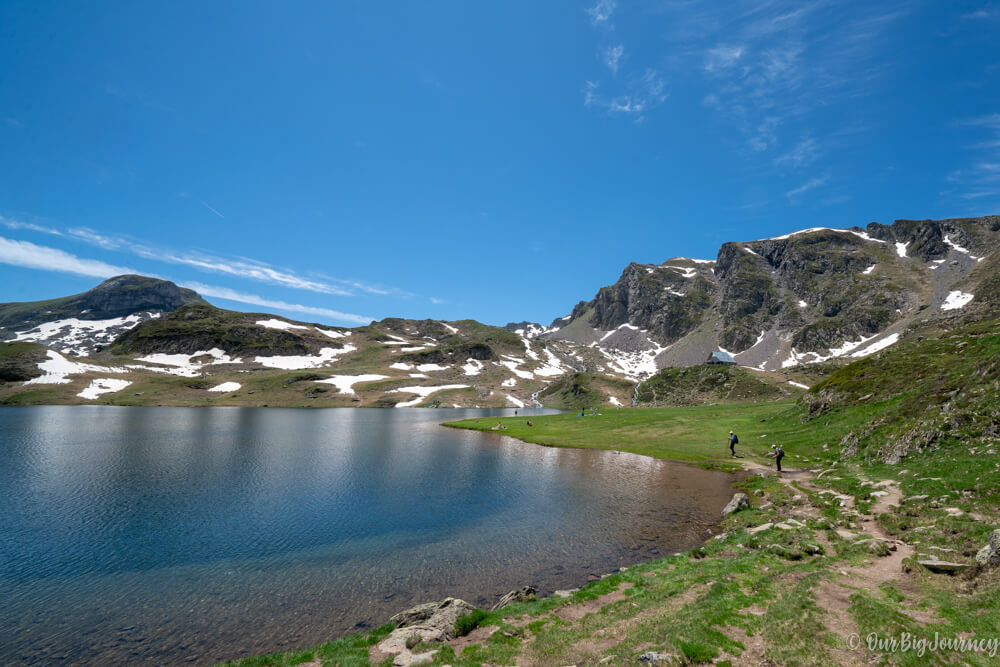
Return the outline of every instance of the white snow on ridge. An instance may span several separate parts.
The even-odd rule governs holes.
[[[895,247],[896,251],[899,257],[903,258],[907,257],[906,248],[907,250],[908,243],[896,242]]]
[[[682,259],[686,259],[693,262],[700,264],[712,264],[716,263],[716,260],[697,259],[693,258],[679,258]]]
[[[65,384],[70,382],[67,375],[91,372],[118,373],[128,372],[123,368],[107,367],[70,361],[57,352],[47,349],[48,360],[39,363],[37,367],[45,373],[41,376],[29,380],[23,384]]]
[[[435,386],[429,387],[421,386],[405,387],[392,390],[394,392],[401,392],[417,394],[417,398],[410,401],[398,403],[394,407],[399,408],[412,407],[417,405],[425,399],[429,395],[439,391],[464,388],[468,388],[468,385],[460,384]]]
[[[944,243],[950,246],[957,251],[967,255],[978,262],[983,260],[983,257],[979,257],[973,256],[969,250],[959,245],[952,241],[950,235],[945,235],[943,239]]]
[[[878,265],[872,265],[866,269],[861,273],[865,275],[870,275],[876,267]]]
[[[334,360],[342,355],[357,349],[354,345],[346,345],[341,349],[327,348],[322,348],[318,355],[280,356],[258,356],[254,358],[255,362],[267,367],[288,370],[300,370],[320,367]]]
[[[272,319],[256,321],[257,325],[267,328],[282,330],[297,329],[305,329],[307,330],[311,327],[292,324],[283,320],[272,318]]]
[[[241,384],[236,382],[225,382],[208,389],[207,391],[225,393],[237,391],[241,388]]]
[[[684,278],[694,278],[697,274],[697,270],[693,268],[687,267],[683,267],[672,265],[665,265],[665,268],[669,268],[678,271],[682,274]]]
[[[756,256],[761,257],[759,254],[747,246],[743,245],[745,246],[741,246],[743,250],[744,250],[750,254]]]
[[[974,299],[974,294],[964,293],[960,291],[951,291],[941,306],[941,310],[948,310],[961,309]]]
[[[451,366],[441,366],[435,363],[429,363],[416,366],[418,371],[423,373],[433,371],[441,371],[448,370]]]
[[[193,362],[194,358],[205,356],[209,356],[214,359],[208,365],[239,363],[239,358],[233,359],[222,350],[217,347],[207,351],[198,351],[192,354],[171,354],[157,353],[138,358],[139,361],[173,367],[169,369],[152,368],[145,366],[132,365],[128,367],[133,368],[167,373],[187,377],[195,377],[199,375],[202,367],[207,364]]]
[[[97,399],[101,394],[118,392],[124,389],[132,383],[126,380],[106,378],[94,379],[87,388],[76,394],[79,397],[90,400]]]
[[[899,339],[899,333],[894,333],[860,350],[853,352],[850,356],[853,358],[858,358],[871,355],[896,343]]]
[[[351,336],[353,332],[349,331],[343,332],[332,330],[323,329],[317,327],[316,330],[320,333],[334,339]]]
[[[442,321],[443,322],[439,322],[440,324],[452,333],[455,334],[459,333],[459,330],[457,328]]]
[[[482,362],[472,358],[468,358],[466,364],[462,366],[465,375],[470,376],[478,375],[482,370],[484,366]],[[395,367],[394,363],[393,367]]]
[[[685,293],[671,289],[671,288],[668,287],[663,289],[673,295],[680,297],[684,297]]]
[[[526,379],[534,379],[534,374],[530,371],[522,370],[517,367],[524,362],[523,360],[519,363],[518,361],[501,361],[500,364],[506,367],[517,376]]]
[[[793,386],[804,389],[809,389],[809,386],[804,384],[789,380],[788,383]]]
[[[506,399],[516,407],[521,408],[525,407],[524,402],[511,395],[506,395]]]
[[[852,358],[864,357],[886,348],[895,343],[899,340],[899,335],[894,333],[870,345],[865,345],[882,334],[878,334],[868,337],[863,337],[857,341],[845,341],[840,347],[828,349],[829,354],[825,356],[814,352],[807,352],[801,353],[793,348],[786,359],[782,361],[781,368],[792,367],[804,363],[815,363],[850,354]]]
[[[81,320],[77,318],[71,318],[42,323],[26,331],[16,332],[15,341],[37,342],[60,347],[64,352],[78,356],[85,356],[89,351],[89,344],[106,344],[111,342],[125,330],[130,330],[145,320],[160,318],[160,313],[146,313],[146,318],[139,314],[133,314],[125,317],[102,320]]]
[[[865,232],[849,229],[839,229],[820,227],[816,227],[797,231],[784,235],[760,240],[785,240],[797,235],[812,233],[820,231],[831,231],[841,233],[849,233],[868,241],[880,243],[885,243],[887,242],[872,237]]]
[[[799,308],[805,308],[809,305],[803,300],[800,300],[797,304]]]
[[[331,384],[337,387],[341,394],[354,394],[353,385],[362,382],[369,382],[388,378],[387,376],[376,374],[361,374],[363,375],[350,376],[346,375],[342,376],[338,375],[315,381],[318,383]]]
[[[411,364],[401,362],[397,362],[390,365],[390,368],[398,370],[410,370],[415,367]]]
[[[609,398],[609,403],[616,406],[621,406],[621,403],[616,397],[612,396],[610,397]]]

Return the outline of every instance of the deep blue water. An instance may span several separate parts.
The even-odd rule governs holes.
[[[483,410],[334,410],[77,407],[57,406],[0,409],[0,664],[207,664],[242,656],[316,644],[357,628],[380,625],[393,613],[416,603],[452,595],[486,606],[509,589],[530,583],[544,591],[575,586],[612,569],[700,543],[731,493],[729,476],[625,454],[537,447],[500,436],[442,428],[439,422],[503,412]]]

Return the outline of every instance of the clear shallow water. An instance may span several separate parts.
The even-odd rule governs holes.
[[[442,428],[442,421],[512,412],[473,410],[306,410],[214,408],[138,408],[56,406],[0,409],[0,664],[209,664],[246,655],[311,646],[351,631],[378,625],[406,606],[451,595],[485,606],[510,589],[530,583],[544,592],[576,586],[613,569],[700,544],[731,495],[731,476],[627,454],[538,447],[498,435]]]

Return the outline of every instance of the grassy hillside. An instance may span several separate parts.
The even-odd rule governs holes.
[[[639,385],[637,395],[638,405],[645,407],[697,405],[712,403],[726,403],[782,400],[797,396],[801,392],[786,383],[782,384],[738,367],[700,365],[684,368],[665,368]]]
[[[27,342],[14,342],[12,343],[0,343],[0,382],[23,382],[42,375],[42,371],[37,368],[38,363],[45,360],[46,356],[45,348],[39,344]]]

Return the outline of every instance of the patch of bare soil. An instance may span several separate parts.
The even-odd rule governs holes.
[[[555,609],[553,613],[563,620],[570,621],[576,621],[591,613],[599,612],[605,606],[626,599],[625,591],[634,585],[630,582],[624,582],[620,588],[591,600],[564,605]]]

